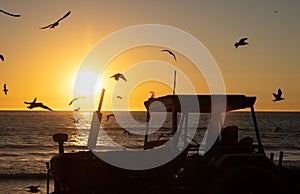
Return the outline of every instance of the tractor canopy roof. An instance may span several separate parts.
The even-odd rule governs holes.
[[[170,112],[175,110],[177,112],[193,112],[210,113],[213,109],[217,109],[224,110],[226,106],[226,111],[230,111],[248,108],[250,108],[254,106],[256,99],[254,96],[248,97],[244,95],[228,95],[215,94],[211,95],[168,95],[156,98],[150,98],[143,103],[148,111],[159,112],[166,111]]]

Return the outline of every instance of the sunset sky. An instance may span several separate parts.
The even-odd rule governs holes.
[[[300,37],[300,0],[268,0],[264,1],[256,0],[249,1],[239,0],[213,0],[209,1],[193,0],[185,1],[181,0],[146,1],[142,0],[115,0],[111,1],[91,0],[87,1],[55,0],[48,1],[32,0],[1,0],[0,9],[12,13],[21,15],[21,17],[12,17],[0,12],[0,52],[5,58],[4,62],[0,60],[0,85],[7,84],[8,96],[1,92],[0,99],[0,110],[26,109],[25,101],[31,101],[35,98],[49,106],[54,110],[71,110],[75,107],[67,105],[74,98],[74,82],[82,63],[89,52],[102,39],[114,32],[131,26],[143,24],[160,24],[175,27],[189,33],[203,43],[214,58],[220,69],[225,83],[227,94],[243,94],[257,97],[256,109],[262,111],[300,111]],[[97,86],[95,95],[98,96],[102,87],[106,89],[106,93],[103,108],[110,109],[112,103],[123,103],[121,99],[115,100],[117,93],[112,91],[117,82],[109,77],[116,72],[122,72],[140,62],[155,67],[173,65],[174,61],[170,55],[159,52],[164,47],[154,46],[146,46],[128,50],[112,59],[100,78],[101,82]],[[149,91],[154,91],[157,96],[172,94],[172,87],[162,83],[158,82],[143,82],[133,88],[122,88],[131,92],[123,96],[123,101],[128,102],[131,109],[142,109]],[[209,90],[203,77],[192,77],[195,70],[192,63],[184,56],[176,52],[177,62],[183,72],[191,77],[197,93],[202,94],[208,94]],[[66,18],[54,29],[38,29],[59,19],[70,10],[70,15]],[[172,68],[161,69],[157,68],[162,75],[172,83],[173,75]],[[285,100],[274,103],[272,92],[276,93],[278,88],[282,89]],[[235,49],[233,44],[243,37],[248,37],[248,45]],[[131,72],[125,73],[129,85],[133,81],[132,72],[143,76],[143,71],[137,68]],[[184,92],[185,88],[185,82],[180,80],[180,73],[177,82],[177,93]],[[84,74],[87,78],[95,75],[88,69]],[[85,91],[77,91],[76,95],[86,96]],[[118,83],[126,85],[121,79]],[[101,63],[101,59],[94,64]],[[118,94],[123,95],[121,89]]]

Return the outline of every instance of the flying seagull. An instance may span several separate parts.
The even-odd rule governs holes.
[[[247,45],[250,44],[245,41],[249,38],[242,38],[238,41],[240,42],[235,42],[234,46],[236,47],[234,48],[239,48],[237,47]]]
[[[29,186],[24,188],[29,188],[28,192],[35,193],[39,192],[41,190],[38,188],[40,185],[36,186]]]
[[[15,17],[20,17],[22,15],[9,13],[5,11],[0,9],[0,13],[1,12],[8,15]]]
[[[69,105],[72,105],[73,102],[81,98],[86,98],[84,97],[76,97],[72,99],[69,103]]]
[[[3,61],[4,61],[4,57],[1,53],[0,55],[0,59]]]
[[[130,135],[130,132],[125,129],[123,129],[123,133],[125,134],[125,133],[129,135]]]
[[[111,117],[115,117],[115,115],[114,114],[110,114],[106,116],[106,120],[107,122],[110,118]]]
[[[121,99],[123,98],[120,96],[115,97]]]
[[[51,29],[54,28],[59,25],[59,22],[65,18],[70,15],[71,11],[68,12],[61,18],[55,22],[49,25],[44,27],[40,27],[40,29],[44,29],[49,28]]]
[[[3,87],[4,94],[7,95],[8,90],[6,86],[6,82]]]
[[[273,93],[273,95],[275,99],[273,99],[273,102],[284,100],[285,99],[281,97],[282,95],[282,91],[279,87],[277,95],[276,93]]]
[[[171,51],[167,49],[163,49],[165,50],[161,50],[161,52],[167,52],[174,57],[175,61],[177,61],[175,54]]]
[[[109,78],[113,78],[117,81],[121,78],[122,79],[126,81],[127,81],[124,75],[120,73],[118,73],[114,75]]]
[[[77,118],[76,120],[76,118],[72,118],[73,122],[75,123],[79,123],[79,120],[82,118]]]
[[[30,105],[26,108],[32,109],[33,108],[39,107],[52,111],[52,109],[42,103],[39,102],[39,103],[36,102],[37,98],[33,98],[35,99],[31,102],[25,102],[23,103],[28,104]]]
[[[75,107],[74,111],[79,111],[80,109],[80,107],[76,108]]]

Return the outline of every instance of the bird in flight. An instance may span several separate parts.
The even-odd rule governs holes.
[[[38,188],[40,185],[36,186],[29,186],[24,188],[29,188],[28,192],[35,193],[39,192],[41,190]]]
[[[127,81],[124,75],[120,73],[118,73],[114,75],[109,78],[114,78],[117,82],[120,78],[123,79],[125,81]]]
[[[117,96],[116,98],[123,99],[121,96]]]
[[[79,123],[79,120],[82,118],[77,118],[76,120],[76,118],[72,118],[73,122],[75,123]]]
[[[130,132],[125,129],[123,129],[123,133],[125,134],[125,133],[129,135],[130,135]]]
[[[33,98],[35,99],[31,102],[25,102],[23,103],[28,104],[30,105],[26,108],[32,109],[33,108],[39,107],[52,111],[52,109],[40,102],[36,103],[38,102],[36,102],[37,98]]]
[[[0,9],[0,13],[1,12],[8,15],[15,17],[20,17],[22,15],[9,13],[5,11]]]
[[[234,45],[236,49],[237,48],[240,46],[248,45],[249,43],[245,41],[249,38],[241,38],[237,43],[236,41]]]
[[[86,98],[84,97],[76,97],[72,99],[69,103],[69,105],[72,105],[73,102],[81,98]]]
[[[75,107],[74,111],[79,111],[80,109],[80,107],[76,108]]]
[[[3,87],[4,94],[7,95],[8,90],[6,86],[6,82]]]
[[[171,51],[167,49],[163,49],[165,50],[161,50],[161,52],[167,52],[174,57],[174,60],[177,61],[175,54]]]
[[[4,61],[4,57],[1,53],[0,55],[0,59],[3,61]]]
[[[150,91],[148,95],[150,99],[151,98],[155,98],[155,92],[154,91]]]
[[[273,102],[284,100],[285,99],[281,97],[282,95],[282,91],[279,87],[277,95],[276,93],[273,93],[273,95],[275,99],[273,99]]]
[[[59,22],[64,19],[68,16],[70,15],[71,11],[68,12],[61,18],[55,22],[49,25],[44,27],[40,27],[40,29],[44,29],[49,28],[51,29],[54,28],[59,25]]]
[[[111,117],[115,117],[115,115],[114,114],[110,114],[106,116],[106,120],[107,122],[110,118]]]

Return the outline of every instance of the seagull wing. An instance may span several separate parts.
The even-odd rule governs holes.
[[[71,11],[68,12],[61,18],[56,22],[58,22],[62,20],[68,16],[70,15]]]
[[[243,38],[239,40],[241,41],[239,42],[244,42],[249,38]]]
[[[54,24],[49,24],[48,26],[40,27],[40,29],[45,29],[50,27]]]
[[[42,108],[47,109],[51,111],[53,110],[47,106],[42,104],[42,105],[39,106]]]
[[[273,95],[275,98],[276,100],[278,97],[279,96],[275,93],[273,93]]]
[[[126,81],[127,81],[124,75],[122,74],[120,74],[120,78]]]
[[[237,43],[236,41],[234,45],[235,47],[236,49],[239,45],[238,41]]]
[[[71,105],[72,104],[74,100],[71,100],[69,104],[67,105]]]
[[[70,105],[76,100],[78,99],[76,98],[75,98],[71,100],[69,104]]]
[[[112,76],[109,78],[114,78],[115,80],[119,80],[119,78],[120,74],[116,74]]]
[[[14,17],[20,17],[22,15],[16,14],[12,14],[0,9],[0,13],[1,12]]]
[[[161,50],[161,52],[167,52],[174,57],[175,61],[177,61],[175,54],[171,51],[167,49],[163,49],[165,50]]]
[[[0,55],[0,58],[3,62],[4,60],[4,56],[2,55]]]
[[[282,93],[281,89],[279,87],[278,92],[278,97],[281,97]]]

